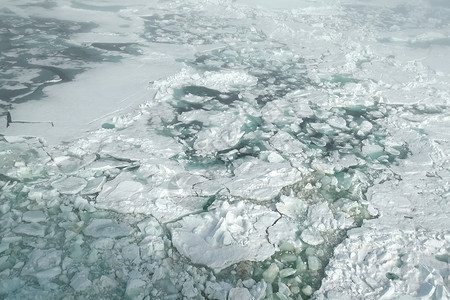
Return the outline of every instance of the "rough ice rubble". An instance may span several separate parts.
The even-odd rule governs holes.
[[[256,261],[265,260],[275,253],[275,247],[269,243],[266,237],[266,230],[279,218],[279,214],[259,205],[240,201],[236,203],[225,202],[206,213],[186,217],[179,221],[170,225],[172,236],[172,241],[175,247],[184,255],[189,258],[195,263],[200,263],[218,271],[241,261]]]
[[[396,297],[411,295],[419,299],[446,299],[450,296],[448,286],[448,257],[444,253],[448,252],[449,232],[447,196],[448,185],[445,181],[448,171],[444,166],[448,155],[448,147],[441,147],[444,133],[435,133],[428,136],[414,132],[404,125],[409,121],[400,121],[396,128],[398,134],[408,141],[412,156],[395,167],[399,180],[385,183],[370,188],[368,192],[369,200],[382,214],[378,219],[367,221],[361,228],[348,231],[349,239],[336,248],[336,258],[333,262],[324,283],[328,298],[352,296],[349,292],[331,283],[336,276],[343,276],[353,283],[347,282],[345,287],[361,283],[359,293],[374,298],[390,299]],[[422,122],[424,130],[428,127],[429,122]],[[325,295],[320,293],[319,299]]]

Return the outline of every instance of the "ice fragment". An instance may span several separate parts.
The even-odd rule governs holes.
[[[40,222],[44,222],[46,219],[46,215],[41,211],[28,211],[23,214],[22,219],[23,221],[28,222],[35,223]]]
[[[83,231],[86,235],[96,237],[102,237],[117,238],[117,237],[130,235],[134,231],[128,225],[116,223],[113,219],[94,219]]]

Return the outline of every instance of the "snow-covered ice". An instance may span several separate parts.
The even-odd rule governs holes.
[[[0,130],[0,299],[22,298],[239,299],[449,299],[450,204],[450,134],[450,100],[449,30],[450,7],[442,0],[360,2],[355,0],[283,1],[224,0],[140,1],[76,1],[42,2],[6,0],[0,6],[0,114],[10,110],[13,122]]]

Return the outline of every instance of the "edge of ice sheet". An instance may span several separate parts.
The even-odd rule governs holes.
[[[48,87],[44,89],[47,98],[37,101],[31,101],[21,104],[17,104],[11,112],[13,120],[40,121],[52,121],[54,125],[44,124],[33,125],[27,124],[13,124],[7,128],[1,127],[1,134],[9,135],[38,136],[44,138],[49,144],[53,145],[79,137],[88,131],[100,128],[102,123],[113,115],[124,114],[133,110],[139,105],[150,99],[154,93],[149,87],[149,82],[177,71],[180,66],[168,59],[164,61],[150,61],[144,64],[131,59],[115,63],[99,65],[77,76],[74,81]],[[85,90],[91,91],[88,95]]]

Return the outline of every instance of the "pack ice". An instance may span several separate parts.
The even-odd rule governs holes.
[[[24,1],[8,2],[0,12],[8,43],[0,41],[2,62],[17,61],[17,67],[9,67],[2,92],[18,114],[33,110],[42,121],[48,117],[40,111],[76,109],[70,100],[82,90],[83,102],[107,96],[122,108],[94,109],[64,135],[71,133],[72,140],[56,143],[61,129],[45,132],[52,144],[33,133],[16,135],[23,124],[13,124],[0,137],[0,298],[15,299],[301,299],[449,299],[450,199],[449,133],[450,70],[444,59],[447,55],[450,11],[442,1],[383,1],[364,5],[351,0],[336,2],[324,0],[298,4],[287,1],[276,3],[250,1],[196,1],[107,3],[76,1],[30,5]],[[86,123],[93,127],[87,132],[73,132],[73,128],[85,128]],[[42,93],[49,99],[25,101]],[[46,78],[52,69],[61,80]],[[54,31],[54,27],[65,29],[66,36]],[[65,95],[56,105],[54,95]]]

